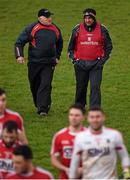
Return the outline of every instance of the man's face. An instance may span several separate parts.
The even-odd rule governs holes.
[[[7,147],[11,147],[15,142],[17,138],[17,136],[18,136],[16,131],[14,129],[12,132],[8,132],[6,128],[4,130],[3,128],[2,137],[2,138],[6,146]]]
[[[4,95],[3,93],[0,97],[0,112],[3,112],[5,110],[7,102],[6,97],[5,93]]]
[[[70,108],[69,115],[69,122],[71,126],[75,127],[79,127],[82,123],[83,119],[84,121],[84,116],[82,112],[80,110],[73,108],[71,110]]]
[[[93,24],[94,20],[91,16],[85,16],[84,19],[84,21],[87,26],[91,26]]]
[[[37,19],[44,25],[48,25],[52,24],[52,20],[51,16],[47,18],[48,17],[42,16],[41,16]]]
[[[88,118],[87,116],[89,124],[92,129],[97,131],[101,129],[104,123],[105,117],[103,113],[99,111],[90,111],[88,114]]]
[[[13,155],[13,166],[15,170],[16,173],[18,174],[27,173],[31,162],[31,160],[25,160],[23,156],[19,155]]]

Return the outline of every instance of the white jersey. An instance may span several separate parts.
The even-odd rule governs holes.
[[[130,163],[129,161],[129,157],[126,149],[123,143],[121,133],[116,130],[103,127],[102,132],[101,134],[92,134],[92,133],[89,127],[86,131],[85,131],[78,134],[75,141],[74,151],[73,154],[70,169],[70,178],[76,178],[76,174],[77,170],[80,160],[82,161],[83,169],[83,179],[116,179],[117,177],[116,165],[117,163],[117,152],[118,152],[122,162],[122,166],[124,167],[128,167]]]

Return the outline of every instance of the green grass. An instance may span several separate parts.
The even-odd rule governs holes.
[[[0,79],[0,87],[5,88],[8,94],[8,107],[19,112],[23,116],[27,134],[30,144],[34,152],[35,157],[34,162],[41,166],[46,168],[56,175],[56,171],[50,166],[50,157],[49,152],[52,138],[55,132],[67,125],[67,110],[69,105],[73,103],[75,88],[75,79],[72,65],[68,62],[67,55],[67,46],[69,37],[72,29],[82,18],[82,10],[88,7],[94,7],[97,11],[97,17],[101,22],[107,26],[111,33],[114,47],[111,59],[104,69],[103,81],[102,86],[103,107],[107,115],[107,120],[106,124],[111,127],[116,128],[122,131],[125,138],[125,142],[130,150],[130,130],[129,132],[130,124],[130,62],[130,48],[129,44],[130,34],[130,10],[130,5],[129,0],[53,0],[0,0]],[[15,60],[14,55],[14,48],[13,46],[17,36],[25,26],[36,20],[37,11],[43,7],[48,8],[55,13],[54,22],[61,28],[64,39],[64,47],[61,59],[61,63],[57,66],[55,73],[53,84],[53,102],[51,111],[48,117],[44,119],[37,116],[35,112],[36,111],[33,104],[27,77],[27,65],[18,65]],[[27,60],[27,47],[24,54]]]

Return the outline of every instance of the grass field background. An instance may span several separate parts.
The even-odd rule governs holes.
[[[30,144],[34,152],[34,162],[41,166],[46,168],[56,175],[56,171],[50,166],[50,154],[49,156],[51,141],[53,136],[56,131],[67,125],[67,110],[69,105],[73,103],[75,88],[75,81],[73,67],[67,58],[67,46],[70,34],[73,27],[82,20],[82,11],[87,7],[94,7],[97,11],[97,17],[101,22],[107,26],[110,31],[112,38],[114,47],[111,59],[108,64],[105,64],[102,87],[102,105],[107,115],[107,120],[106,124],[111,127],[119,129],[123,134],[129,151],[130,148],[130,43],[130,0],[52,0],[0,0],[0,87],[5,88],[8,95],[8,107],[19,112],[23,116],[27,134]],[[37,11],[41,8],[48,8],[55,13],[54,17],[54,21],[61,29],[64,40],[64,47],[60,63],[56,68],[53,84],[53,102],[51,111],[47,118],[39,118],[35,112],[36,110],[34,107],[30,91],[27,76],[27,68],[26,63],[23,65],[18,65],[15,60],[14,55],[14,43],[19,33],[23,30],[25,26],[37,20]],[[25,49],[25,58],[27,61],[27,46]]]

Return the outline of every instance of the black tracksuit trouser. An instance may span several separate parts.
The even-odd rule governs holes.
[[[52,82],[54,70],[54,66],[53,68],[52,65],[45,64],[39,63],[28,63],[28,76],[30,84],[30,87],[32,94],[35,106],[37,107],[39,113],[40,112],[44,112],[48,113],[49,110],[51,105],[51,100]]]
[[[100,88],[102,79],[102,75],[103,67],[94,68],[96,67],[95,66],[89,69],[84,69],[78,65],[76,63],[74,66],[76,78],[76,86],[75,103],[83,104],[81,105],[85,106],[87,104],[86,100],[88,84],[89,80],[90,82],[90,107],[99,106],[101,106],[101,92]]]

